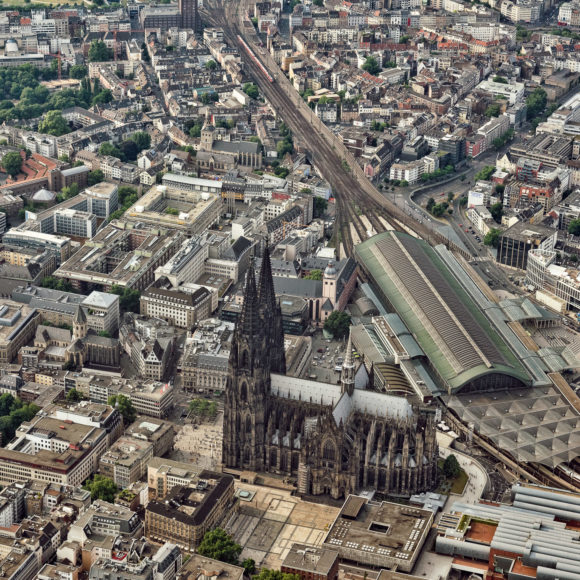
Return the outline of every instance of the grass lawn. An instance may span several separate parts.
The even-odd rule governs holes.
[[[455,478],[447,478],[442,474],[443,460],[439,460],[438,465],[441,477],[440,483],[436,492],[443,494],[453,494],[462,495],[469,478],[465,471],[461,468],[459,475]]]

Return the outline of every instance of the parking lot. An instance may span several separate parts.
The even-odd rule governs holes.
[[[306,375],[314,380],[334,384],[338,384],[340,377],[340,368],[345,356],[346,340],[342,340],[324,339],[322,333],[318,333],[312,337],[312,358],[311,363],[307,370]]]

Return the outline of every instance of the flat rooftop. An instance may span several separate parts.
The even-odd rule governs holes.
[[[131,286],[133,281],[138,279],[142,273],[176,242],[178,233],[137,224],[133,227],[119,221],[114,221],[103,228],[56,271],[56,277],[68,278],[106,286],[116,284]]]
[[[124,213],[124,218],[129,221],[153,223],[157,225],[177,229],[186,229],[195,223],[207,211],[213,206],[221,203],[221,197],[214,193],[174,189],[163,186],[154,186],[132,206]],[[215,182],[210,182],[215,186]]]
[[[3,299],[0,305],[0,345],[5,344],[14,339],[30,317],[36,315],[36,309],[30,307],[24,304]]]
[[[427,510],[389,502],[374,503],[360,496],[349,495],[331,528],[324,542],[325,547],[337,549],[342,553],[345,548],[351,553],[359,552],[361,561],[365,561],[370,554],[402,561],[413,561],[422,547],[432,521],[433,513]]]

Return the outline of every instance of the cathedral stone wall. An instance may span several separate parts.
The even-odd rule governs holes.
[[[394,416],[388,412],[390,396],[376,409],[349,406],[350,412],[338,419],[337,402],[313,401],[309,393],[309,381],[300,382],[305,391],[296,399],[285,393],[272,391],[272,375],[285,375],[284,340],[280,307],[275,298],[269,255],[266,251],[257,285],[253,266],[248,271],[242,312],[236,327],[231,351],[225,397],[223,450],[223,462],[226,467],[279,474],[296,478],[299,493],[314,495],[328,494],[337,499],[361,489],[374,489],[388,494],[405,496],[433,489],[437,482],[438,450],[435,435],[434,413],[427,409],[413,409],[405,402],[408,413]],[[349,340],[338,399],[354,396],[354,365],[351,358]],[[328,391],[339,388],[328,384]]]

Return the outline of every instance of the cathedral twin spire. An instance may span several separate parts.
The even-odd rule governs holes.
[[[258,283],[256,287],[256,275],[253,260],[248,269],[246,276],[243,305],[239,320],[236,326],[236,342],[242,340],[249,345],[253,345],[253,350],[256,357],[264,361],[264,366],[269,366],[269,371],[284,374],[286,370],[284,350],[284,339],[281,309],[276,299],[269,251],[266,247],[263,256]],[[263,340],[265,341],[265,345],[258,345]]]

